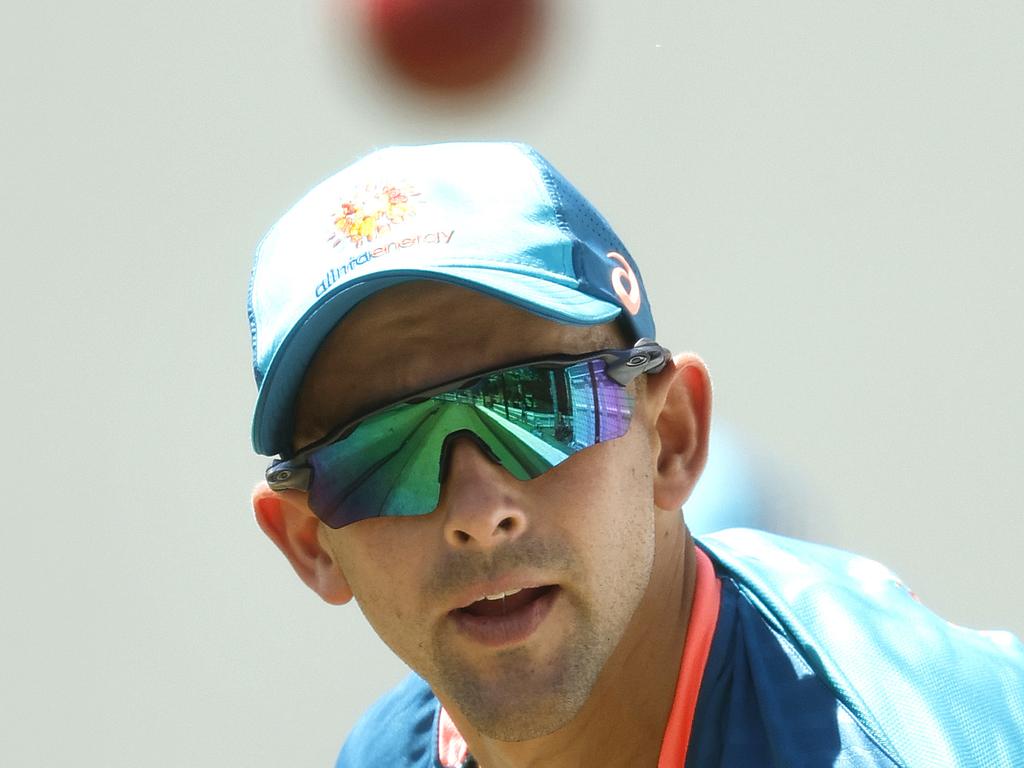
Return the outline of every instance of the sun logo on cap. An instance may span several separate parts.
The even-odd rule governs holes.
[[[410,185],[380,185],[368,184],[350,199],[342,202],[339,209],[332,215],[333,227],[328,240],[335,248],[346,240],[357,246],[370,242],[396,225],[415,215],[413,199],[420,194]]]

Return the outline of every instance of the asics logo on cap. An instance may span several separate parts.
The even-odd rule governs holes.
[[[414,198],[420,195],[412,185],[368,185],[351,199],[342,202],[339,210],[332,215],[333,227],[328,240],[335,248],[346,240],[357,246],[367,243],[387,232],[394,226],[415,215]]]
[[[613,251],[607,254],[608,258],[621,264],[611,271],[610,277],[613,289],[626,310],[632,315],[636,315],[639,311],[641,306],[641,296],[639,282],[633,270],[624,257],[617,252]]]

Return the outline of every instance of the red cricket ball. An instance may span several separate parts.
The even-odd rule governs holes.
[[[374,46],[399,74],[419,85],[449,91],[478,87],[495,82],[522,61],[534,42],[541,19],[541,0],[364,0],[367,4],[367,17]]]

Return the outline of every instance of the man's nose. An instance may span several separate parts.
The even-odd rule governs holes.
[[[444,537],[451,546],[461,549],[489,550],[514,540],[526,531],[528,519],[519,500],[519,483],[496,461],[471,433],[453,435],[447,442],[443,459],[442,488],[439,506],[444,515]]]

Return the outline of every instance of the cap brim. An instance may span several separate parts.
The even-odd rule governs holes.
[[[611,321],[621,313],[621,307],[586,294],[569,285],[533,275],[480,267],[423,268],[390,270],[368,275],[357,283],[351,283],[327,295],[303,316],[281,343],[268,367],[257,397],[252,426],[252,445],[259,454],[289,456],[293,450],[294,404],[306,370],[323,340],[346,314],[356,305],[373,294],[390,286],[418,279],[435,280],[464,286],[513,304],[556,322],[579,325],[592,325]]]

